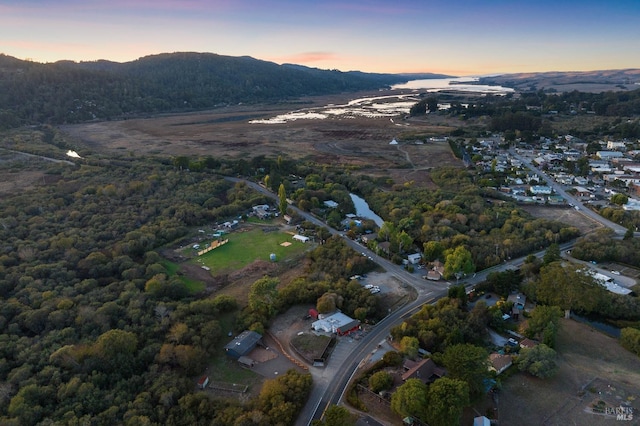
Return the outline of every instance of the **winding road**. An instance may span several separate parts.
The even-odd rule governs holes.
[[[365,254],[397,278],[401,282],[414,287],[418,293],[417,298],[392,312],[382,320],[358,341],[342,338],[334,350],[333,354],[324,368],[310,367],[313,380],[313,387],[307,402],[296,422],[295,426],[309,426],[314,419],[321,419],[326,409],[333,404],[339,404],[350,381],[356,374],[364,359],[375,350],[380,341],[384,340],[392,327],[415,313],[424,303],[432,303],[447,295],[450,283],[442,281],[428,281],[408,272],[401,266],[395,264],[377,255],[364,246],[345,237],[344,242],[357,252]],[[489,273],[519,268],[524,262],[525,257],[510,260],[477,273],[460,281],[468,289],[485,280]],[[289,207],[310,222],[328,229],[331,234],[343,235],[314,216],[291,205]],[[238,178],[226,177],[233,182],[244,182],[253,189],[277,201],[277,195],[254,182]],[[595,219],[619,233],[621,227],[595,214]],[[561,254],[573,247],[573,242],[560,245]],[[544,250],[534,254],[539,258],[544,255]],[[548,180],[549,185],[556,186],[552,181]],[[546,177],[543,173],[538,171],[540,175]]]

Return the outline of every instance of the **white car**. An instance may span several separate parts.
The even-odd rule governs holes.
[[[369,284],[368,284],[364,286],[366,290],[367,289],[373,289],[374,287],[373,285]]]
[[[620,275],[620,272],[615,270],[611,270],[610,272],[615,275]]]
[[[381,291],[378,287],[377,289],[375,288],[374,288],[369,291],[373,294],[376,294],[380,292]]]

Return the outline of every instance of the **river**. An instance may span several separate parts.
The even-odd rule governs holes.
[[[350,196],[353,202],[356,209],[356,215],[359,217],[373,220],[379,228],[382,226],[384,222],[383,219],[371,210],[367,202],[362,198],[354,194],[350,193]]]

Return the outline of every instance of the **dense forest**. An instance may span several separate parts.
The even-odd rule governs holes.
[[[78,63],[67,61],[45,64],[23,61],[0,54],[0,129],[28,124],[49,123],[55,124],[80,122],[94,119],[105,120],[140,114],[173,111],[189,111],[241,103],[273,102],[290,100],[307,95],[318,95],[380,88],[407,80],[407,76],[317,69],[294,65],[280,65],[247,57],[233,57],[204,53],[175,53],[150,56],[126,63],[102,61]]]
[[[219,353],[228,329],[264,331],[275,316],[298,303],[314,304],[326,312],[335,307],[362,321],[381,319],[380,299],[348,277],[370,271],[376,266],[323,228],[300,224],[324,243],[305,255],[302,274],[284,285],[277,277],[264,277],[251,284],[246,307],[231,297],[194,292],[183,277],[171,271],[161,248],[179,244],[199,227],[243,216],[254,205],[269,202],[243,182],[232,182],[223,176],[250,176],[276,191],[281,186],[301,210],[311,211],[337,228],[353,207],[348,193],[360,194],[385,221],[368,247],[398,263],[410,252],[421,251],[427,261],[444,260],[448,279],[578,238],[578,228],[558,222],[532,217],[483,181],[500,178],[455,168],[435,168],[429,173],[437,189],[427,189],[411,182],[395,185],[389,177],[369,177],[362,170],[261,156],[234,160],[210,157],[138,158],[132,155],[102,158],[98,155],[72,164],[2,158],[8,173],[43,173],[42,181],[27,190],[2,194],[0,208],[0,423],[9,425],[58,424],[214,424],[224,426],[292,423],[311,389],[311,376],[293,371],[265,383],[258,397],[244,403],[218,400],[194,389],[194,380]],[[306,95],[375,88],[401,81],[404,77],[318,70],[207,54],[171,54],[144,58],[124,65],[110,62],[37,64],[0,55],[0,128],[35,123],[61,123],[124,117],[135,114],[208,108],[239,102],[276,102]],[[529,258],[520,272],[490,277],[486,286],[503,295],[519,288],[541,303],[630,323],[638,320],[638,297],[614,297],[550,257],[541,263]],[[417,344],[439,354],[444,365],[454,366],[455,350],[470,342],[479,344],[487,325],[499,327],[502,311],[481,306],[465,311],[466,295],[454,291],[447,298],[426,307],[391,332],[409,350]],[[599,114],[638,113],[639,91],[622,94],[528,94],[517,100],[495,97],[464,107],[456,103],[443,114],[488,115],[490,129],[538,136],[544,134],[546,117],[526,107],[537,104],[565,112],[574,104]],[[2,134],[5,148],[62,159],[69,145],[53,126],[36,126]],[[606,233],[594,233],[576,244],[573,255],[581,259],[639,264],[637,240],[612,241]],[[619,134],[638,135],[637,122],[614,121],[609,129]],[[459,377],[477,395],[480,382]],[[339,209],[326,211],[323,201],[339,201]],[[611,207],[603,214],[613,219],[622,210]],[[366,222],[352,237],[375,229]],[[422,113],[437,100],[431,98],[415,112]]]

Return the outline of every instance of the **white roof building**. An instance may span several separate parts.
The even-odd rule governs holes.
[[[296,235],[293,235],[293,239],[297,241],[299,241],[305,243],[309,241],[309,237],[303,236],[298,234],[294,234]]]
[[[316,331],[323,331],[329,333],[336,333],[347,326],[354,325],[357,321],[344,314],[340,312],[336,312],[330,315],[325,316],[312,323],[312,329]]]

